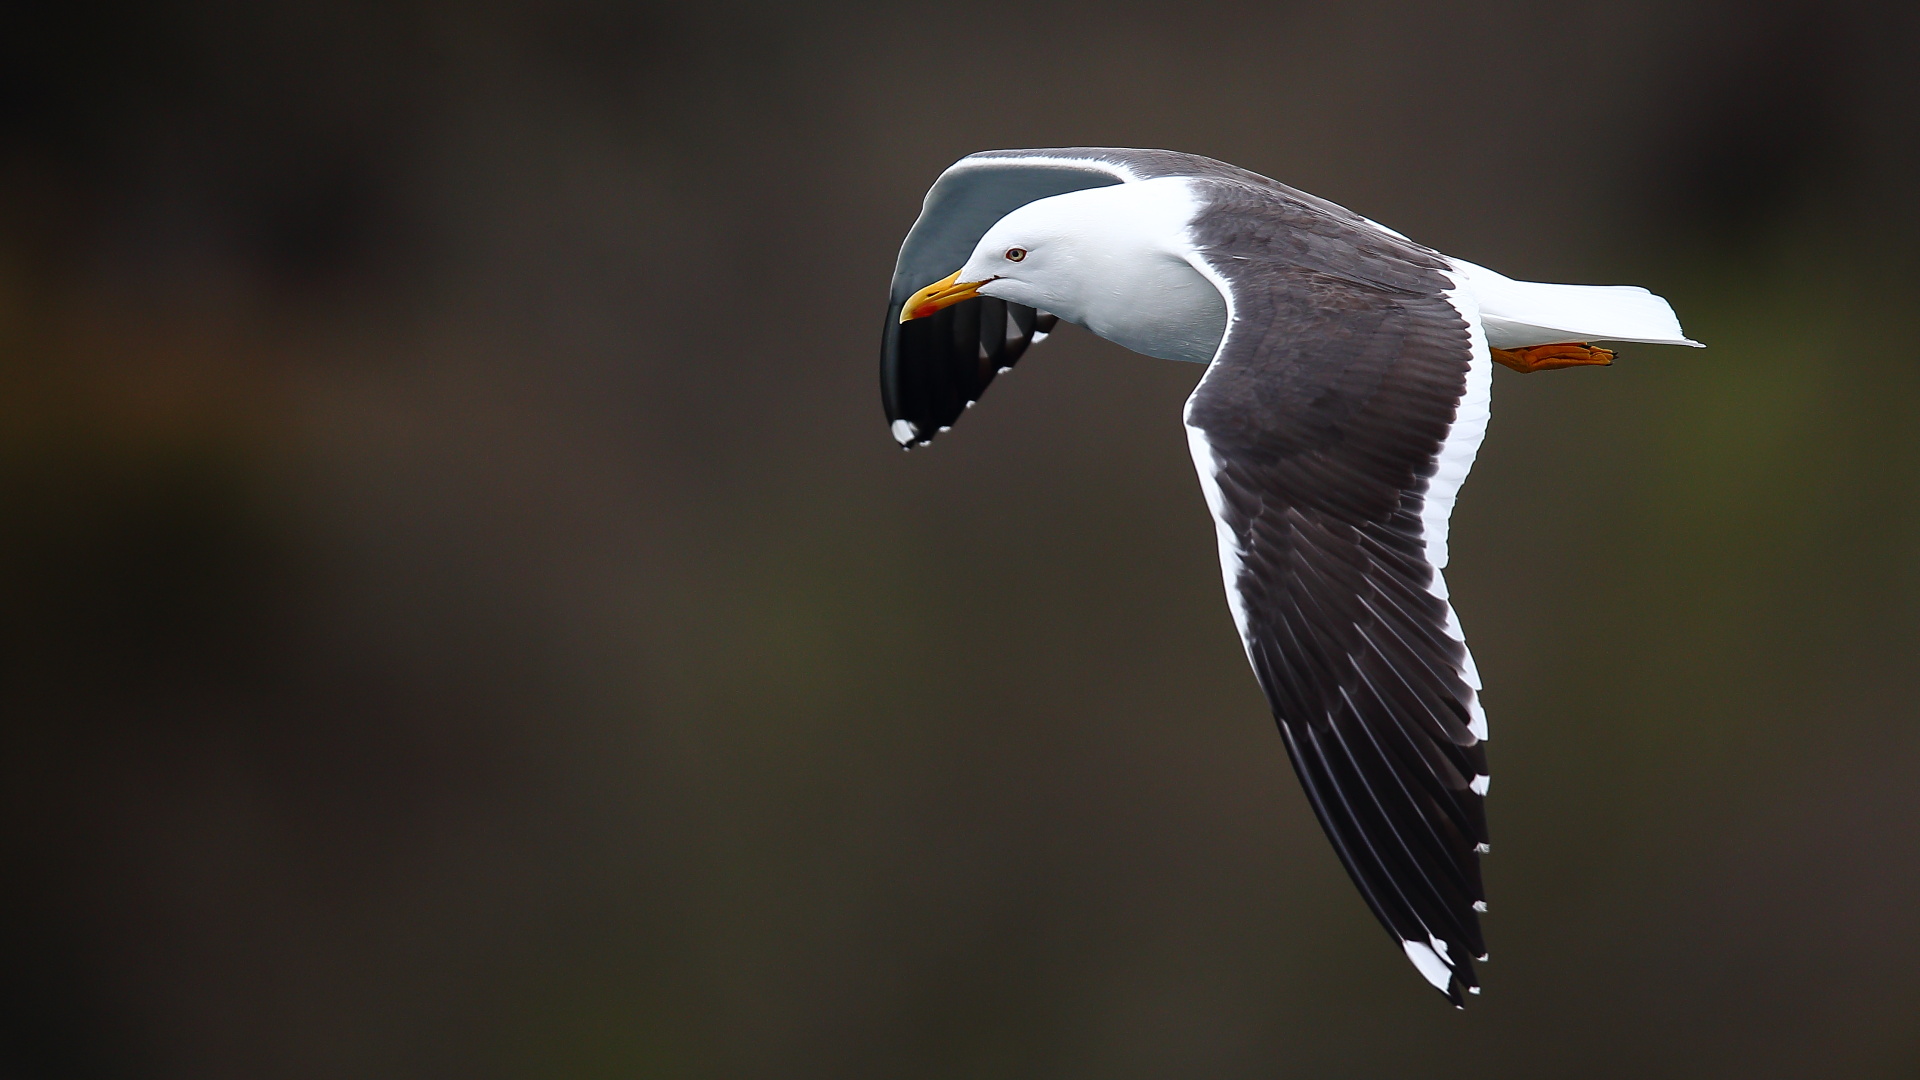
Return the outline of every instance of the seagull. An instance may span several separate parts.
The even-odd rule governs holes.
[[[1061,319],[1143,355],[1207,365],[1182,415],[1190,450],[1216,531],[1228,609],[1311,806],[1355,886],[1418,973],[1457,1007],[1480,990],[1474,964],[1487,958],[1478,916],[1487,910],[1478,859],[1489,850],[1484,802],[1490,786],[1480,680],[1444,583],[1449,516],[1488,425],[1492,363],[1525,372],[1611,364],[1614,354],[1595,340],[1689,345],[1668,302],[1640,287],[1527,283],[1439,253],[1343,207],[1214,159],[1161,150],[1072,148],[987,151],[960,159],[935,181],[897,259],[883,344],[882,393],[893,437],[905,449],[929,444]]]

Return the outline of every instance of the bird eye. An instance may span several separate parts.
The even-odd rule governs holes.
[[[1021,261],[1027,256],[1027,250],[1020,247],[1014,247],[1008,249],[1005,253],[1005,257],[1008,261],[1017,262]]]

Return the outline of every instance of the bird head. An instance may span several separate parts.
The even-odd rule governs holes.
[[[956,272],[919,290],[904,303],[900,317],[902,322],[925,317],[980,294],[1055,312],[1065,306],[1074,278],[1066,270],[1077,261],[1080,216],[1071,194],[1030,202],[1001,219],[985,233],[964,265]]]
[[[977,296],[993,297],[1046,312],[1144,354],[1204,362],[1210,359],[1224,332],[1226,313],[1221,291],[1192,266],[1188,227],[1197,206],[1186,179],[1164,178],[1076,191],[1037,200],[1008,213],[985,232],[959,271],[918,291],[904,303],[900,318],[905,323]]]

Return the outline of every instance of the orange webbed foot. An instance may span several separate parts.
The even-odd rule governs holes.
[[[1508,350],[1496,348],[1489,349],[1493,359],[1514,370],[1524,373],[1580,366],[1606,366],[1612,364],[1615,354],[1612,350],[1588,345],[1584,343],[1559,343]]]

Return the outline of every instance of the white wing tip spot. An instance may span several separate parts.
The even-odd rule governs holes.
[[[1481,988],[1477,986],[1470,986],[1466,988],[1469,994],[1478,995],[1481,993]]]
[[[1490,853],[1490,844],[1484,843],[1480,843],[1475,845],[1475,852],[1479,854],[1486,854]]]
[[[1487,795],[1490,784],[1490,775],[1481,774],[1475,776],[1468,786],[1475,794],[1483,796]]]
[[[891,426],[891,433],[894,439],[903,446],[910,445],[919,435],[919,429],[911,422],[903,419],[894,421]]]
[[[1486,901],[1481,901],[1476,901],[1471,905],[1476,912],[1485,913],[1489,910]]]
[[[1447,988],[1451,979],[1451,969],[1429,945],[1417,941],[1407,940],[1402,944],[1409,959],[1420,973],[1430,984],[1444,992]]]

